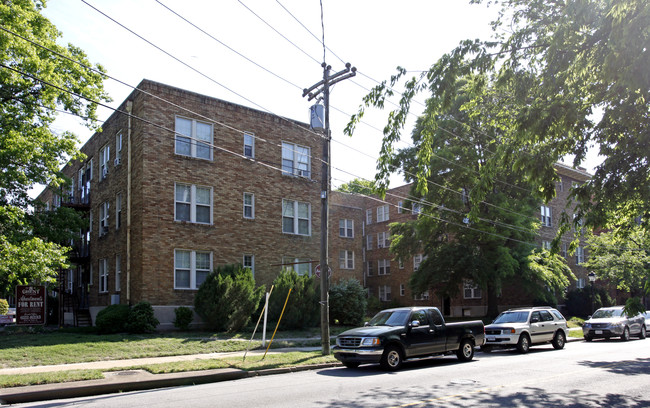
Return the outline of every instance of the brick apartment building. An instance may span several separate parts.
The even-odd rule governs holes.
[[[81,149],[87,158],[66,164],[62,172],[73,181],[65,190],[45,189],[38,199],[52,206],[67,205],[83,212],[89,219],[88,229],[81,232],[71,257],[72,267],[61,274],[62,315],[66,324],[80,325],[94,321],[97,312],[110,304],[134,304],[145,299],[151,303],[163,329],[171,328],[176,306],[192,306],[195,292],[210,271],[224,264],[241,264],[252,269],[256,283],[269,285],[284,266],[310,276],[320,256],[320,171],[321,137],[306,124],[144,79],[125,101]],[[385,200],[333,191],[330,197],[330,263],[333,281],[356,278],[379,300],[440,306],[446,315],[484,315],[486,301],[477,287],[467,287],[458,299],[437,299],[433,293],[411,294],[407,280],[422,258],[420,254],[398,263],[389,253],[388,224],[415,218],[418,212],[400,198],[409,195],[410,185],[393,188]],[[583,171],[557,166],[563,182],[558,185],[558,196],[548,207],[541,208],[541,243],[551,239],[572,182],[584,182],[590,176]],[[582,286],[587,273],[570,260]],[[523,304],[528,300],[515,297],[503,303]]]

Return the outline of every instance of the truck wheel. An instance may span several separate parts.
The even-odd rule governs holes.
[[[592,337],[588,335],[584,335],[584,337],[585,341],[590,342],[594,339]]]
[[[625,342],[630,340],[630,334],[629,327],[626,326],[624,329],[624,331],[621,337],[621,341],[623,341]]]
[[[457,351],[457,358],[461,361],[467,362],[472,360],[474,355],[474,346],[472,341],[468,339],[464,339],[466,340],[461,341],[459,349]]]
[[[517,344],[517,349],[520,353],[524,354],[528,352],[530,347],[530,340],[527,334],[522,334],[519,339],[518,343]]]
[[[555,349],[563,349],[565,345],[566,341],[566,339],[564,333],[560,330],[558,331],[557,331],[553,339],[552,344]]]
[[[395,371],[402,367],[403,359],[402,350],[398,347],[393,345],[386,348],[381,358],[380,363],[381,367],[386,370]]]
[[[351,362],[345,362],[347,363],[343,363],[345,367],[353,369],[358,367],[360,364],[361,363]]]

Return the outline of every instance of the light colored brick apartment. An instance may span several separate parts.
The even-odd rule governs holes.
[[[151,302],[163,329],[171,328],[176,306],[192,306],[195,292],[210,271],[221,265],[237,263],[251,268],[258,283],[269,285],[284,266],[311,276],[320,255],[320,171],[321,137],[306,124],[144,79],[126,100],[81,149],[87,158],[67,164],[62,171],[73,180],[67,191],[46,189],[39,198],[50,206],[67,205],[85,213],[90,223],[74,246],[71,269],[60,274],[62,323],[80,325],[91,323],[99,310],[114,303],[133,304],[143,300]],[[469,285],[457,299],[438,299],[431,293],[413,295],[408,287],[409,276],[421,260],[421,254],[401,263],[391,258],[389,251],[388,223],[416,218],[402,198],[408,196],[410,185],[391,189],[386,201],[333,191],[330,198],[330,261],[333,282],[351,278],[361,281],[371,294],[386,302],[435,305],[450,316],[484,315],[486,302],[479,289]],[[551,240],[571,183],[588,180],[588,173],[559,165],[558,171],[562,178],[555,201],[540,210],[542,219],[541,243]],[[586,272],[570,258],[569,263],[579,277],[578,286],[585,284]],[[530,299],[519,299],[514,289],[511,304],[523,304]]]

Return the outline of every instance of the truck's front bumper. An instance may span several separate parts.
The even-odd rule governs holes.
[[[348,362],[353,363],[379,363],[383,352],[383,348],[346,348],[335,346],[332,349],[335,358],[344,363]]]

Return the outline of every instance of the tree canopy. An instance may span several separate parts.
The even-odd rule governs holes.
[[[358,178],[346,183],[340,185],[337,191],[351,193],[357,193],[365,195],[370,195],[375,194],[376,190],[375,183],[372,181]]]
[[[35,234],[42,232],[50,239],[62,238],[66,232],[54,231],[56,223],[48,224],[43,217],[32,214],[32,208],[39,206],[29,196],[29,190],[39,184],[62,186],[67,182],[60,170],[64,162],[81,156],[77,148],[78,138],[69,132],[57,134],[50,127],[60,110],[85,118],[86,125],[93,127],[96,123],[96,101],[110,101],[103,88],[103,68],[98,65],[93,67],[82,50],[70,44],[62,46],[57,43],[60,34],[54,25],[40,13],[46,1],[16,0],[9,2],[0,2],[0,151],[0,241],[3,250],[0,260],[0,290],[5,290],[18,283],[29,283],[35,280],[45,283],[52,280],[59,268],[65,267],[65,249],[54,242],[45,242]],[[73,228],[78,224],[60,220],[74,215],[63,211],[51,218],[64,228]]]

